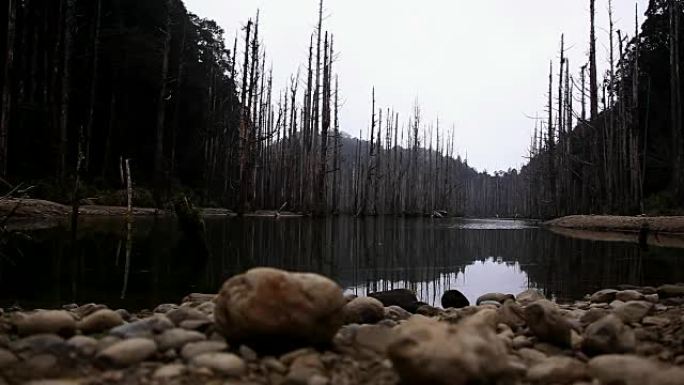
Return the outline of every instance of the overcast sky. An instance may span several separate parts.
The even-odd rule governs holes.
[[[398,110],[402,121],[406,122],[417,97],[422,107],[424,121],[434,121],[439,117],[441,127],[454,125],[458,152],[477,168],[490,171],[521,167],[535,123],[525,115],[545,114],[549,60],[553,60],[557,69],[561,33],[565,33],[572,73],[578,78],[579,68],[586,60],[588,49],[589,19],[589,0],[325,0],[325,28],[335,34],[335,48],[339,56],[335,66],[340,78],[340,97],[344,104],[340,113],[341,129],[356,136],[361,128],[366,132],[370,122],[371,89],[375,85],[377,105]],[[301,64],[304,72],[310,35],[316,24],[318,0],[185,0],[187,8],[200,16],[216,20],[225,30],[231,47],[235,35],[257,9],[261,10],[260,32],[274,70],[274,85],[280,89]],[[605,66],[608,49],[608,0],[596,0],[599,65]],[[615,26],[633,37],[635,0],[614,0]],[[641,23],[648,0],[637,0]]]

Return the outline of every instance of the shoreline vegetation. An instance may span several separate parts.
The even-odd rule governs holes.
[[[267,268],[256,268],[228,279],[217,294],[189,294],[179,304],[167,303],[133,313],[125,309],[110,309],[104,304],[68,304],[56,310],[30,310],[14,306],[0,310],[0,384],[9,385],[45,380],[54,385],[115,383],[128,384],[236,383],[293,385],[302,384],[440,385],[489,384],[579,384],[679,385],[684,377],[684,284],[656,287],[621,286],[602,290],[570,302],[548,301],[542,292],[531,288],[515,295],[506,293],[485,293],[473,305],[457,290],[445,291],[440,308],[419,301],[415,294],[405,288],[373,293],[364,298],[345,294],[338,284],[318,274],[289,272]]]

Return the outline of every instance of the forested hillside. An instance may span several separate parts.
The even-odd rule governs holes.
[[[591,16],[589,27],[589,61],[581,65],[579,74],[570,73],[570,64],[564,57],[563,39],[559,53],[560,62],[552,62],[549,77],[549,101],[546,107],[547,118],[540,120],[531,143],[529,164],[523,167],[519,175],[506,175],[501,179],[504,186],[515,183],[514,194],[507,194],[498,212],[507,215],[515,213],[535,217],[551,217],[572,214],[604,213],[623,214],[682,212],[684,197],[684,175],[682,129],[682,88],[680,65],[684,56],[680,49],[680,37],[684,32],[681,22],[683,8],[680,1],[664,0],[651,0],[642,25],[640,10],[635,11],[635,31],[615,31],[612,13],[607,25],[599,25],[593,14],[599,2],[589,0]],[[602,45],[609,49],[609,70],[604,74],[597,73],[596,47]],[[597,42],[596,33],[597,28],[608,29],[610,41]],[[614,2],[608,1],[611,11]]]

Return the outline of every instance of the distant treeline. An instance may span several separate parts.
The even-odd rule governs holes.
[[[679,0],[651,0],[644,21],[639,31],[640,13],[637,8],[634,32],[615,30],[612,11],[613,2],[609,0],[588,0],[591,18],[588,28],[590,45],[588,63],[582,64],[579,76],[569,73],[570,64],[564,53],[563,37],[561,39],[560,62],[552,62],[549,77],[548,103],[545,120],[539,120],[530,148],[530,162],[519,172],[505,173],[501,178],[501,186],[508,191],[497,210],[502,215],[520,214],[524,216],[543,217],[595,213],[627,214],[650,213],[681,213],[684,206],[684,144],[683,140],[680,65],[684,56],[680,49],[680,37],[684,32],[681,22],[683,7]],[[595,8],[599,5],[608,7],[610,17],[608,21],[609,41],[603,43],[609,50],[609,68],[605,74],[597,74]]]

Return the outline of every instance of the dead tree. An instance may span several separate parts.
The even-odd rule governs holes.
[[[10,115],[12,107],[11,94],[11,84],[14,56],[14,44],[16,29],[16,0],[8,0],[7,7],[7,22],[6,47],[5,60],[3,68],[3,77],[2,104],[0,108],[0,176],[6,176],[8,168],[8,139],[10,119]]]
[[[590,115],[593,122],[598,116],[598,89],[597,78],[596,55],[595,19],[595,0],[590,0],[590,56],[589,61],[590,83],[590,102],[591,110]]]
[[[670,0],[669,5],[670,10],[669,15],[669,19],[670,73],[671,107],[672,153],[672,170],[671,183],[673,192],[679,201],[684,197],[684,188],[682,174],[682,149],[683,145],[682,140],[682,126],[681,88],[679,62],[679,30],[680,8],[680,2],[676,0]]]

